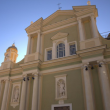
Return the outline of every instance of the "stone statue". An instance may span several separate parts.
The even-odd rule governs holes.
[[[13,96],[13,102],[18,102],[19,100],[18,101],[19,97],[19,87],[15,87],[14,89]]]
[[[59,91],[58,89],[58,92],[60,93],[58,93],[60,97],[65,96],[65,83],[63,79],[60,79],[57,84],[58,86]]]

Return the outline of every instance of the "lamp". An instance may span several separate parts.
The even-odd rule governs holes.
[[[27,80],[29,80],[29,77],[27,77]]]
[[[101,63],[99,63],[99,67],[102,67]]]
[[[91,68],[92,69],[94,69],[93,64]]]
[[[32,77],[33,80],[36,78]]]
[[[23,79],[25,82],[25,77]]]
[[[85,68],[86,72],[88,69],[87,65]]]

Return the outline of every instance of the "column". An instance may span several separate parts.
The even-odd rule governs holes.
[[[42,109],[40,108],[41,106],[41,98],[42,90],[41,92],[42,80],[42,76],[43,75],[39,74],[39,77],[38,82],[39,80],[38,86],[39,84],[38,89],[38,110]]]
[[[31,41],[31,37],[32,36],[28,35],[28,42],[27,51],[27,55],[30,54]]]
[[[6,106],[7,102],[6,104],[7,100],[8,95],[7,97],[8,94],[9,84],[9,79],[7,79],[6,78],[4,91],[2,103],[1,110],[5,110],[6,108]]]
[[[1,94],[1,89],[2,83],[0,79],[0,81],[0,96]]]
[[[34,79],[33,90],[32,103],[32,109],[30,110],[37,110],[38,104],[37,100],[38,102],[38,73],[34,73]]]
[[[26,74],[23,78],[22,87],[21,96],[20,105],[20,109],[18,110],[25,110],[26,98],[26,90],[27,80],[27,76]]]
[[[86,103],[87,110],[95,110],[94,105],[94,104],[93,101],[94,103],[93,98],[92,87],[91,83],[90,70],[88,67],[88,65],[84,65],[83,72],[84,83],[85,87],[85,91]],[[86,70],[86,66],[87,68],[89,70]]]
[[[40,53],[40,32],[38,32],[37,45],[37,51],[36,49],[37,53]]]
[[[82,28],[81,18],[76,19],[78,20],[79,30],[80,37],[80,41],[86,40],[84,38],[83,26]]]
[[[53,45],[52,52],[52,59],[55,59],[56,57],[56,52],[57,54],[56,49],[55,43],[56,45],[55,41],[53,41]],[[46,54],[47,54],[47,53],[46,52]]]
[[[89,17],[91,17],[91,23],[92,27],[93,35],[94,38],[98,37],[98,33],[95,21],[94,16],[94,14],[93,14]]]
[[[103,110],[110,110],[110,88],[108,76],[106,67],[104,63],[105,62],[97,62],[101,64],[101,67],[98,67],[99,75],[100,82],[101,86],[102,94],[104,102],[104,105],[105,109]]]

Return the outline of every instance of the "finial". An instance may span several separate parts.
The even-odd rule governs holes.
[[[33,24],[33,21],[31,21],[31,24]]]
[[[13,43],[12,46],[15,46],[15,43]]]
[[[89,5],[91,5],[91,2],[89,1],[86,3]]]

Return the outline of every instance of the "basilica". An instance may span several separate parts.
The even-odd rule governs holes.
[[[2,62],[0,69],[0,110],[110,110],[110,43],[109,39],[103,38],[98,31],[96,23],[96,17],[98,17],[98,12],[96,6],[92,5],[88,1],[88,5],[82,6],[73,6],[71,10],[58,10],[54,13],[45,19],[41,17],[37,21],[33,22],[25,29],[28,36],[27,52],[25,56],[21,61],[16,63],[16,58],[17,60],[19,50],[18,50],[14,43],[12,46],[8,47],[4,55],[4,62]]]

